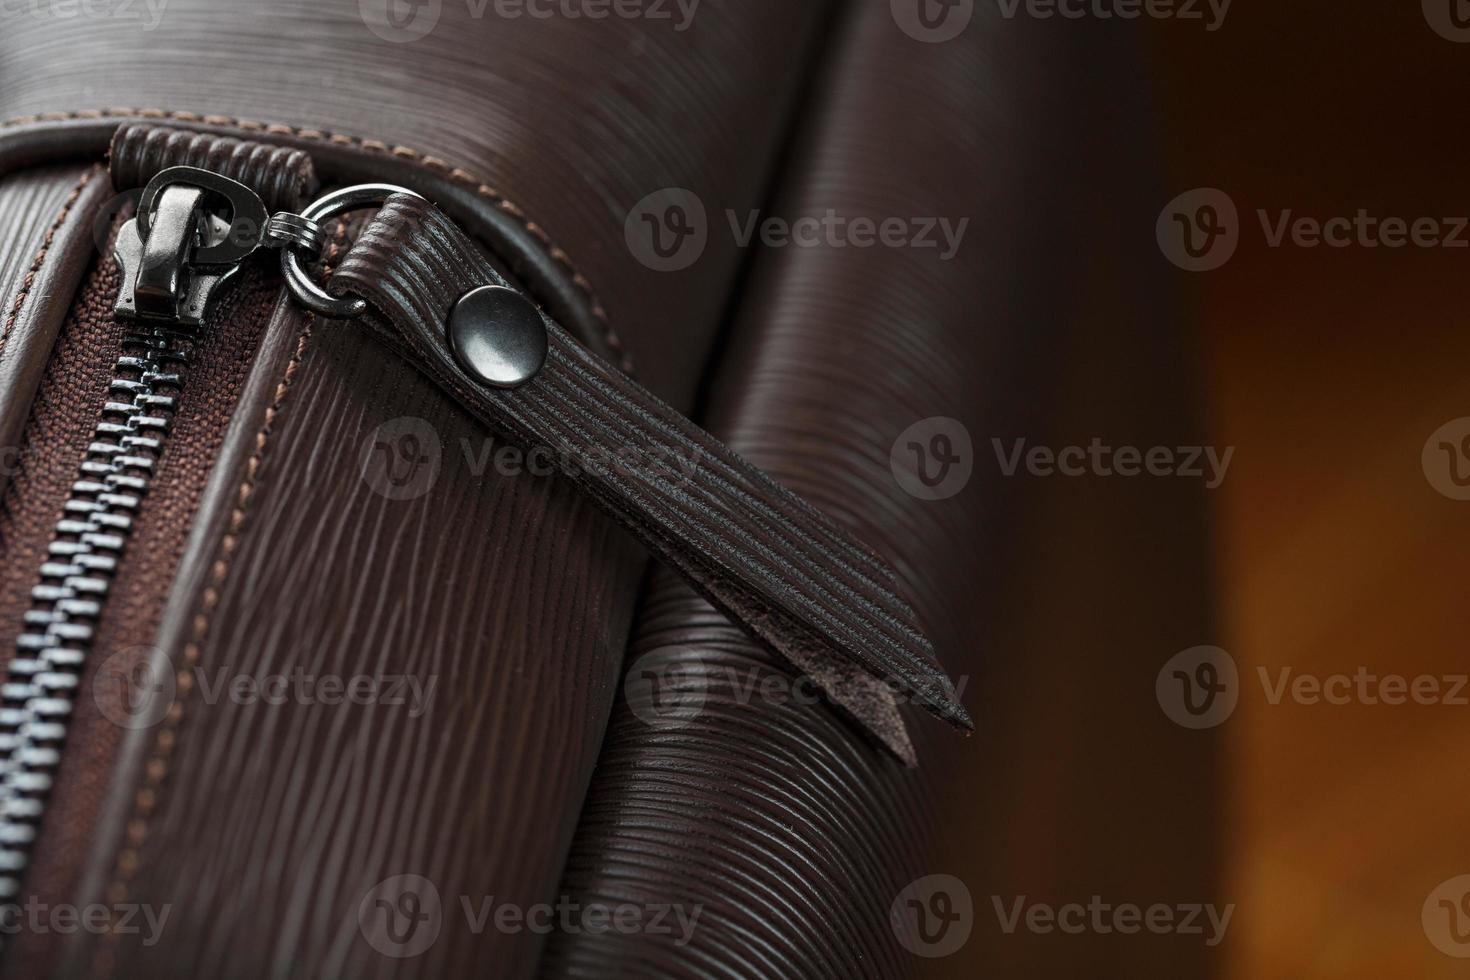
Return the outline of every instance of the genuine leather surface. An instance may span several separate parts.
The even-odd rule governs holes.
[[[621,372],[589,353],[555,322],[538,318],[550,349],[536,375],[509,389],[482,384],[467,374],[451,348],[447,328],[458,300],[481,287],[506,285],[448,218],[423,199],[395,194],[370,221],[332,279],[331,289],[365,297],[377,315],[370,319],[386,342],[486,424],[526,450],[556,455],[559,472],[737,622],[803,670],[902,759],[915,765],[911,743],[894,711],[890,684],[957,726],[973,728],[908,604],[898,595],[892,567],[821,513],[782,487]]]
[[[1093,478],[1062,486],[1001,470],[994,445],[1085,443],[1090,435],[1143,444],[1198,441],[1187,409],[1188,345],[1164,306],[1144,306],[1154,267],[1152,174],[1118,147],[1119,131],[1140,142],[1142,106],[1123,95],[1137,63],[1126,39],[1005,21],[983,4],[965,34],[943,45],[918,44],[895,30],[884,3],[858,9],[816,96],[775,211],[779,215],[973,219],[952,261],[932,248],[771,248],[758,256],[708,402],[707,425],[740,452],[892,556],[977,720],[976,737],[962,744],[920,717],[912,724],[923,765],[913,774],[885,764],[803,700],[791,672],[740,635],[671,575],[658,575],[640,607],[627,678],[561,888],[581,903],[674,903],[703,913],[693,934],[559,933],[542,965],[543,977],[723,977],[1074,976],[1078,944],[1087,946],[1096,976],[1203,975],[1201,950],[1186,939],[1110,945],[1108,937],[1028,936],[996,920],[1021,897],[1087,901],[1092,894],[1208,897],[1215,888],[1196,858],[1213,836],[1209,739],[1181,749],[1152,701],[1154,673],[1165,656],[1207,634],[1199,490],[1166,480],[1125,488]],[[901,490],[889,462],[908,426],[933,417],[951,418],[973,441],[970,482],[947,500],[919,500]],[[964,890],[946,886],[957,926],[930,919],[923,927],[954,945],[905,944],[891,918],[933,909],[921,882],[932,874],[959,877]],[[1123,387],[1143,414],[1125,413],[1112,393]],[[1149,840],[1152,859],[1126,844]],[[1075,179],[1082,158],[1093,179]]]
[[[647,688],[623,693],[617,669],[642,563],[615,527],[553,488],[475,468],[480,426],[361,333],[278,312],[248,380],[169,600],[159,646],[220,676],[291,669],[439,677],[431,712],[412,720],[378,706],[202,704],[196,691],[165,750],[154,731],[131,736],[82,896],[172,907],[170,942],[150,949],[75,936],[74,967],[123,975],[528,975],[610,975],[847,976],[1003,971],[1024,958],[991,928],[958,957],[927,964],[902,949],[886,918],[895,895],[920,873],[960,873],[983,916],[991,894],[1124,892],[1207,900],[1213,881],[1170,857],[1212,837],[1212,799],[1191,776],[1211,769],[1208,739],[1185,748],[1142,723],[1158,659],[1202,636],[1199,505],[1187,486],[1125,496],[1089,480],[1067,489],[985,474],[949,502],[904,497],[888,472],[889,451],[907,424],[938,414],[961,419],[986,457],[990,436],[1087,440],[1092,425],[1147,443],[1196,439],[1187,406],[1163,430],[1116,407],[1109,391],[1126,385],[1156,417],[1184,406],[1191,352],[1162,307],[1142,308],[1154,206],[1147,170],[1113,148],[1145,118],[1133,49],[1048,25],[1005,22],[984,4],[956,42],[921,46],[896,31],[884,3],[869,4],[827,71],[780,184],[783,211],[972,218],[964,248],[946,265],[925,251],[791,249],[748,258],[720,234],[688,271],[654,274],[622,241],[627,210],[652,190],[690,187],[714,219],[761,205],[826,5],[765,2],[707,8],[685,34],[629,22],[483,22],[451,3],[428,38],[396,45],[363,28],[358,5],[172,1],[157,31],[104,21],[9,18],[0,36],[0,116],[88,111],[107,103],[293,127],[286,136],[359,156],[474,168],[535,217],[597,289],[652,389],[688,409],[725,314],[740,307],[705,418],[739,450],[895,558],[946,663],[979,699],[980,735],[963,748],[918,720],[924,770],[902,772],[822,709],[749,697],[786,671],[666,574],[651,583],[630,661],[703,698],[696,718],[672,729],[641,721]],[[646,935],[559,936],[543,960],[540,936],[469,931],[458,901],[493,895],[518,905],[569,898],[703,904],[692,943]],[[429,876],[448,910],[438,941],[419,958],[391,959],[365,943],[357,914],[376,883],[401,873]],[[441,446],[439,475],[421,498],[389,501],[363,479],[363,455],[401,435],[381,424],[423,418]],[[1146,955],[1095,944],[1100,973],[1136,971],[1152,955],[1190,973],[1197,952],[1160,942]],[[1152,804],[1140,828],[1107,804],[1119,785]],[[1144,752],[1172,752],[1155,771],[1185,774],[1167,787],[1127,769]],[[1161,843],[1151,864],[1108,845],[1143,834]],[[1078,811],[1091,815],[1087,839],[1059,832]],[[1097,229],[1138,226],[1123,249]],[[584,788],[599,758],[597,779],[572,842]],[[1085,699],[1054,698],[1059,671]],[[1046,712],[1021,724],[1011,704]]]
[[[0,182],[0,449],[6,454],[0,461],[0,497],[5,494],[23,453],[22,436],[38,385],[49,361],[56,337],[73,295],[96,248],[89,221],[95,205],[106,197],[110,189],[98,166],[82,167],[56,167],[15,175]]]
[[[553,890],[602,729],[641,555],[569,487],[493,470],[482,428],[358,328],[339,322],[308,325],[287,300],[277,314],[217,467],[165,614],[159,645],[178,671],[199,673],[177,700],[178,719],[133,734],[118,782],[150,792],[146,807],[135,792],[115,793],[118,809],[102,821],[117,836],[97,843],[93,892],[173,910],[169,941],[154,947],[76,937],[75,964],[103,956],[114,975],[259,977],[263,975],[462,976],[487,958],[514,976],[534,963],[540,935],[471,930],[460,910],[460,895],[530,905]],[[394,959],[368,944],[358,918],[378,883],[409,873],[434,881],[445,910],[433,948],[415,959]],[[239,677],[295,676],[374,677],[400,685],[361,703],[289,695],[283,703],[240,702],[207,686]],[[420,434],[424,460],[403,489],[367,467],[400,448],[399,430]]]
[[[830,3],[777,0],[699,4],[693,19],[603,18],[499,16],[500,5],[448,1],[406,6],[437,18],[432,31],[414,40],[385,40],[364,19],[375,3],[356,0],[170,0],[155,20],[137,3],[138,17],[44,16],[23,5],[0,11],[1,119],[122,106],[287,126],[368,141],[395,157],[432,158],[442,166],[467,168],[534,221],[589,280],[651,388],[678,407],[687,407],[720,324],[740,253],[730,236],[713,236],[700,262],[677,274],[658,273],[637,261],[624,241],[624,220],[641,198],[667,187],[684,187],[703,197],[712,212],[758,206],[783,140],[813,45],[831,9]]]
[[[450,975],[489,957],[506,976],[527,972],[542,939],[532,933],[475,935],[449,926],[428,955],[397,962],[364,943],[355,915],[375,882],[402,872],[431,876],[453,910],[459,895],[491,894],[525,905],[552,895],[610,703],[643,556],[589,509],[538,484],[474,469],[461,446],[483,449],[479,428],[357,331],[319,329],[297,351],[300,323],[283,316],[267,335],[170,596],[159,644],[168,656],[240,674],[303,664],[348,675],[372,669],[440,676],[440,700],[427,720],[386,724],[374,713],[226,705],[185,711],[165,762],[153,733],[131,735],[104,835],[92,856],[87,893],[173,907],[170,943],[150,950],[77,936],[76,968],[99,960],[124,975],[258,975],[290,969],[339,975]],[[332,153],[466,171],[535,223],[595,289],[647,384],[680,407],[689,407],[742,257],[730,239],[713,240],[698,264],[679,274],[654,273],[624,243],[624,217],[639,199],[666,186],[690,187],[716,207],[756,207],[769,178],[826,5],[765,2],[709,8],[683,33],[640,21],[500,20],[445,3],[440,27],[423,41],[394,45],[369,31],[354,0],[307,4],[172,0],[157,31],[99,19],[36,19],[7,11],[0,52],[7,74],[0,117],[54,114],[57,121],[109,106],[130,105],[165,123],[184,113],[230,130],[267,125]],[[362,482],[361,453],[395,417],[421,417],[438,433],[444,456],[435,489],[414,503],[384,501]],[[208,635],[193,634],[207,609]],[[214,579],[228,551],[228,577]]]
[[[108,152],[109,169],[114,187],[130,190],[144,188],[155,175],[168,168],[180,166],[206,170],[244,184],[256,192],[261,198],[268,212],[299,212],[319,187],[310,156],[304,150],[294,150],[256,141],[247,141],[142,124],[119,125]]]

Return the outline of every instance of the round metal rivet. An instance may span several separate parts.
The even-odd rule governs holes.
[[[533,378],[544,363],[548,349],[548,338],[544,323],[536,307],[524,296],[512,289],[498,286],[485,286],[471,290],[458,300],[451,314],[448,329],[451,346],[460,365],[474,378],[494,387],[513,388]]]

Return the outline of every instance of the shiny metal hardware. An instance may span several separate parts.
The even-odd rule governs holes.
[[[356,296],[333,297],[313,281],[305,267],[320,258],[326,244],[325,222],[355,209],[382,204],[393,194],[421,195],[400,186],[385,184],[365,184],[344,188],[320,198],[300,214],[280,212],[270,216],[261,198],[242,183],[206,170],[183,166],[164,169],[149,182],[139,202],[137,216],[120,229],[114,251],[124,279],[114,311],[120,319],[158,319],[190,326],[200,326],[207,308],[220,286],[237,272],[242,262],[260,248],[279,249],[285,283],[299,302],[314,313],[331,318],[353,318],[366,310],[366,302]]]
[[[348,295],[338,298],[328,293],[307,274],[302,260],[313,258],[295,247],[282,250],[282,273],[288,287],[297,300],[309,310],[322,316],[335,319],[354,318],[365,312],[368,303],[359,297]],[[360,208],[381,205],[393,194],[405,194],[422,200],[422,196],[403,187],[387,184],[363,184],[344,188],[322,197],[307,208],[300,217],[321,225],[330,219]]]
[[[548,334],[540,312],[526,297],[512,289],[500,286],[482,286],[466,293],[457,302],[450,316],[448,334],[457,361],[471,376],[488,385],[499,388],[514,388],[533,378],[544,364],[548,351]]]
[[[269,214],[259,196],[246,186],[216,173],[192,167],[171,167],[160,172],[147,184],[139,201],[137,215],[120,229],[113,252],[121,269],[123,283],[113,312],[121,319],[164,320],[188,326],[200,326],[207,307],[219,288],[238,271],[241,262],[260,246]]]
[[[269,247],[297,250],[303,257],[313,260],[319,258],[325,249],[326,233],[318,223],[298,214],[279,212],[269,219],[263,232],[263,244]]]

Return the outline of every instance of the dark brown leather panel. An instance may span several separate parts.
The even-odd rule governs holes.
[[[107,825],[125,829],[88,893],[172,908],[168,941],[150,949],[124,940],[105,945],[113,975],[257,977],[265,975],[468,976],[474,963],[493,962],[500,976],[522,975],[538,953],[539,934],[472,930],[459,896],[532,905],[553,892],[605,720],[642,555],[569,487],[539,477],[496,473],[482,428],[352,323],[317,323],[303,340],[301,316],[283,305],[269,333],[169,603],[160,642],[179,670],[198,678],[176,701],[177,718],[134,737],[118,780],[148,793],[147,806],[125,791]],[[358,914],[378,882],[410,873],[433,881],[444,904],[436,942],[418,958],[396,960],[370,945]],[[424,696],[402,703],[329,703],[327,695],[245,704],[207,689],[223,680],[299,672],[314,676],[412,678]],[[364,458],[399,446],[385,423],[428,435],[418,445],[438,459],[415,471],[412,499],[364,468]]]
[[[319,187],[309,154],[303,149],[293,150],[256,141],[246,141],[144,124],[119,125],[108,152],[109,170],[116,188],[144,188],[155,175],[168,168],[183,166],[206,170],[242,183],[256,191],[269,212],[303,210]]]
[[[260,975],[293,969],[330,975],[448,975],[487,960],[506,976],[525,972],[541,940],[532,933],[471,935],[456,914],[429,954],[396,962],[369,947],[357,926],[357,905],[377,880],[406,872],[431,876],[453,913],[460,893],[528,904],[552,894],[613,690],[642,555],[582,504],[535,481],[469,473],[459,439],[480,447],[481,430],[349,327],[320,328],[282,390],[299,326],[283,315],[267,339],[171,594],[160,645],[185,659],[202,609],[210,609],[208,636],[195,647],[202,668],[250,672],[302,663],[350,674],[362,668],[437,671],[448,704],[405,728],[379,723],[373,712],[233,705],[186,710],[166,758],[151,731],[133,737],[84,894],[173,907],[169,942],[153,950],[103,943],[118,975]],[[738,258],[734,244],[716,241],[693,269],[671,276],[640,266],[623,242],[624,213],[646,193],[677,183],[713,198],[754,205],[765,182],[823,5],[764,2],[708,8],[684,34],[639,21],[475,21],[450,4],[436,33],[415,45],[381,42],[362,25],[356,0],[302,4],[172,2],[157,32],[94,20],[9,20],[0,34],[0,58],[18,83],[0,95],[0,116],[94,110],[105,102],[194,113],[230,130],[284,122],[326,152],[472,172],[488,180],[568,253],[598,292],[651,387],[686,407],[722,314]],[[426,419],[442,437],[443,469],[432,492],[415,502],[384,502],[361,483],[359,450],[379,423],[408,414]],[[84,969],[97,953],[81,935],[73,965]],[[225,582],[213,581],[226,541],[232,554]],[[321,134],[352,134],[347,146]],[[138,787],[150,802],[140,820]]]
[[[97,250],[89,221],[94,205],[109,193],[109,185],[97,168],[68,166],[43,169],[0,179],[0,448],[0,498],[6,494],[23,450],[21,438],[35,396],[74,293]]]
[[[318,177],[330,184],[390,183],[412,189],[431,199],[453,217],[515,277],[533,298],[597,354],[633,373],[632,355],[609,319],[598,292],[567,253],[533,219],[478,174],[407,147],[317,130],[185,112],[116,108],[97,111],[81,111],[0,123],[0,174],[77,159],[91,160],[104,156],[121,126],[190,131],[212,139],[222,137],[294,148],[310,156]]]
[[[887,904],[919,866],[934,822],[934,802],[924,790],[940,757],[933,739],[920,738],[920,768],[909,770],[874,748],[827,706],[802,695],[797,674],[744,635],[674,576],[660,569],[642,602],[624,701],[615,712],[560,892],[582,907],[677,908],[693,929],[681,929],[679,915],[667,916],[665,932],[557,934],[540,969],[546,977],[850,977],[899,975],[903,955],[887,925]],[[762,690],[781,692],[762,703]]]
[[[484,383],[470,374],[445,327],[458,322],[461,299],[484,289],[516,296],[443,212],[419,197],[392,195],[366,227],[332,279],[331,290],[365,299],[377,314],[368,319],[388,344],[493,430],[530,452],[550,453],[571,482],[734,620],[799,666],[819,674],[818,683],[910,765],[916,760],[889,698],[874,706],[875,692],[888,695],[885,684],[912,694],[935,714],[958,726],[972,727],[908,604],[898,595],[893,571],[882,558],[618,370],[589,353],[558,325],[522,301],[524,342],[540,341],[537,369],[507,388]]]
[[[170,0],[152,30],[149,17],[45,17],[7,9],[0,42],[7,83],[0,95],[0,119],[125,105],[280,124],[364,138],[474,171],[510,199],[569,254],[600,295],[651,388],[685,408],[720,320],[737,254],[728,236],[713,237],[703,259],[683,273],[657,273],[636,262],[624,241],[624,217],[640,198],[667,186],[681,186],[738,208],[755,206],[780,143],[808,54],[829,9],[828,3],[779,0],[700,4],[683,31],[675,20],[500,17],[497,5],[450,0],[419,5],[439,18],[431,34],[402,44],[384,40],[367,27],[360,0],[258,0]]]
[[[935,248],[784,248],[759,255],[707,405],[710,430],[894,558],[947,668],[964,681],[978,733],[956,745],[931,723],[914,722],[922,769],[903,773],[811,708],[793,706],[789,677],[671,577],[658,578],[638,615],[626,699],[618,704],[562,887],[579,903],[677,903],[704,909],[691,942],[675,934],[558,934],[541,966],[545,977],[1063,976],[1084,945],[1101,976],[1206,975],[1205,949],[1186,939],[1009,935],[997,922],[994,899],[1011,909],[1015,898],[1209,901],[1218,886],[1197,856],[1214,837],[1212,741],[1180,743],[1153,701],[1155,671],[1170,654],[1209,635],[1200,488],[1183,480],[1113,482],[1094,476],[1064,483],[1004,474],[992,443],[1084,444],[1093,436],[1138,446],[1199,443],[1189,395],[1192,352],[1156,288],[1156,177],[1120,146],[1147,147],[1147,102],[1136,46],[1122,33],[1006,19],[980,3],[967,30],[947,44],[915,43],[896,30],[886,4],[867,4],[843,37],[781,193],[780,215],[971,219],[958,253],[946,263]],[[910,425],[937,415],[956,419],[972,438],[974,473],[956,496],[929,502],[903,493],[890,469],[890,453]],[[954,874],[969,886],[971,938],[954,955],[928,960],[905,949],[888,917],[903,888],[928,874]],[[1076,834],[1077,814],[1088,814],[1091,832]]]

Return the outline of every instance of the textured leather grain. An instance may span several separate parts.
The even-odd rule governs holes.
[[[472,932],[460,910],[460,895],[531,905],[552,892],[600,737],[641,555],[575,492],[527,475],[509,477],[480,462],[491,448],[478,425],[359,328],[346,324],[309,324],[287,301],[274,318],[220,456],[164,612],[158,645],[178,672],[200,671],[169,723],[131,734],[120,766],[114,811],[101,822],[113,832],[94,847],[94,881],[84,892],[174,908],[169,941],[156,947],[77,936],[76,964],[100,959],[114,975],[255,977],[293,973],[362,977],[471,975],[474,963],[493,962],[506,976],[526,973],[542,939],[533,933]],[[369,945],[357,922],[377,883],[407,873],[434,881],[443,902],[442,932],[424,956],[396,961]],[[425,697],[360,704],[289,697],[284,704],[240,703],[204,689],[229,678],[288,675],[297,670],[313,676],[411,678]],[[434,461],[417,472],[421,495],[392,500],[363,463],[397,447],[393,424],[432,434]]]
[[[380,713],[211,705],[185,700],[175,734],[132,733],[82,893],[173,906],[170,943],[156,950],[76,936],[73,967],[111,966],[121,975],[258,975],[294,970],[331,975],[457,975],[488,959],[505,976],[528,973],[542,939],[447,927],[429,954],[411,961],[386,959],[362,939],[356,908],[375,881],[405,872],[432,877],[451,908],[460,894],[492,894],[523,905],[552,896],[615,685],[643,555],[575,497],[477,467],[461,447],[483,448],[481,428],[358,331],[321,325],[301,340],[302,322],[283,310],[264,340],[168,598],[158,645],[178,663],[244,673],[301,664],[345,674],[372,667],[442,678],[441,702],[427,718],[386,725]],[[311,3],[173,0],[156,32],[105,21],[10,19],[0,33],[0,59],[16,81],[1,98],[0,168],[99,153],[114,123],[134,118],[310,147],[326,180],[385,179],[432,192],[455,211],[517,228],[525,262],[550,266],[604,323],[614,323],[643,380],[677,407],[689,406],[742,258],[731,239],[713,239],[699,263],[679,274],[659,274],[639,263],[624,242],[624,217],[639,199],[666,186],[690,187],[717,209],[758,207],[827,4],[763,2],[707,9],[685,33],[647,22],[475,19],[462,5],[444,4],[441,25],[420,43],[391,44],[366,29],[357,0]],[[439,435],[442,475],[417,501],[385,501],[363,483],[360,452],[381,424],[405,415],[425,419]],[[483,598],[466,612],[464,593]]]
[[[207,170],[247,185],[261,197],[268,211],[300,211],[319,187],[310,156],[304,150],[144,124],[121,125],[111,140],[108,156],[113,185],[121,189],[143,188],[156,174],[169,167],[184,166]]]
[[[154,643],[168,592],[203,492],[234,409],[240,383],[249,370],[279,286],[258,268],[246,270],[207,320],[203,337],[176,366],[183,381],[167,444],[150,489],[133,515],[131,535],[114,574],[107,603],[95,622],[87,668],[78,676],[83,695],[75,704],[60,769],[23,880],[26,897],[52,906],[73,903],[81,887],[89,848],[114,828],[98,826],[115,776],[120,745],[126,734],[117,719],[129,717],[127,694],[114,682],[140,667]],[[120,278],[112,262],[98,258],[82,287],[51,362],[27,430],[29,442],[48,447],[18,479],[15,512],[4,515],[4,523],[17,534],[6,548],[0,619],[0,649],[8,662],[21,621],[13,600],[25,598],[62,512],[62,505],[92,434],[90,423],[111,395],[99,380],[106,377],[121,348],[122,333],[112,314]],[[47,976],[56,965],[66,936],[54,931],[25,929],[5,942],[3,965],[7,976]]]
[[[337,271],[331,289],[364,296],[379,314],[375,321],[387,342],[491,427],[528,451],[538,446],[570,461],[561,471],[649,548],[742,625],[794,662],[813,665],[818,682],[911,765],[917,760],[882,684],[857,681],[854,666],[917,697],[932,711],[960,726],[971,724],[906,602],[895,593],[897,584],[888,565],[817,511],[781,487],[616,369],[588,353],[553,321],[541,320],[550,343],[546,361],[534,377],[510,390],[480,384],[455,360],[446,329],[457,300],[484,285],[507,285],[442,213],[422,199],[397,194],[373,217]]]
[[[1140,106],[1115,97],[1136,64],[1125,40],[1107,50],[1090,34],[1006,21],[984,4],[960,38],[926,46],[896,32],[885,3],[857,6],[817,94],[773,212],[787,219],[821,215],[972,218],[967,237],[948,263],[934,249],[774,248],[757,257],[702,419],[717,436],[891,557],[977,718],[977,737],[961,743],[917,722],[912,726],[923,765],[916,773],[885,769],[844,729],[801,707],[791,671],[742,637],[671,574],[657,575],[640,608],[623,701],[616,711],[561,888],[580,903],[675,903],[704,910],[693,936],[559,933],[542,964],[542,977],[725,977],[1075,976],[1076,946],[998,929],[991,897],[1208,894],[1184,858],[1211,835],[1211,801],[1192,765],[1141,775],[1137,761],[1168,739],[1147,724],[1157,663],[1206,627],[1198,491],[1162,482],[1124,494],[1091,481],[1072,490],[1001,474],[990,440],[1084,441],[1097,430],[1131,440],[1195,438],[1181,392],[1189,363],[1167,306],[1140,303],[1158,258],[1151,239],[1151,174],[1116,146],[1117,133],[1139,127]],[[891,453],[908,426],[934,416],[955,419],[973,439],[974,475],[957,495],[933,502],[906,495],[890,470]],[[968,887],[965,945],[931,960],[905,947],[890,918],[906,887],[929,874],[956,874]],[[1179,944],[1121,946],[1096,936],[1088,945],[1098,976],[1204,975],[1199,951]],[[1149,799],[1149,833],[1165,857],[1152,861],[1116,842],[1139,837],[1120,794]],[[1090,236],[1144,216],[1126,251],[1097,258]],[[1163,434],[1114,406],[1117,387],[1170,423]],[[658,676],[662,699],[693,707],[661,718],[644,675]],[[1079,151],[1097,171],[1093,181],[1074,179]]]
[[[213,137],[223,136],[292,147],[310,155],[320,178],[333,184],[392,183],[418,191],[439,203],[495,254],[541,304],[591,348],[631,372],[634,359],[612,324],[596,290],[568,254],[517,204],[472,171],[408,147],[302,128],[179,111],[111,109],[73,112],[0,124],[0,173],[76,159],[96,159],[108,151],[119,125],[146,119],[148,128],[184,129]]]
[[[6,454],[0,469],[0,499],[5,495],[26,450],[21,436],[69,303],[96,249],[89,222],[96,204],[107,196],[110,189],[95,165],[87,168],[67,167],[49,168],[0,180],[0,444]]]
[[[167,728],[129,734],[77,898],[170,906],[169,940],[158,947],[73,935],[70,976],[526,976],[878,976],[1019,971],[1010,937],[976,936],[964,955],[927,964],[903,949],[887,920],[891,900],[916,875],[953,870],[970,882],[981,915],[990,892],[1204,897],[1211,883],[1167,860],[1213,833],[1197,756],[1163,760],[1177,781],[1156,786],[1128,763],[1177,745],[1143,723],[1159,653],[1199,641],[1198,501],[1161,488],[1126,498],[1088,482],[1087,499],[991,475],[947,502],[905,498],[887,470],[892,443],[908,424],[936,414],[963,420],[983,455],[993,434],[1086,439],[1107,423],[1136,440],[1194,439],[1183,394],[1190,353],[1166,311],[1127,300],[1158,258],[1152,244],[1098,258],[1092,226],[1152,228],[1148,171],[1112,147],[1146,115],[1130,46],[1102,55],[1094,35],[1005,20],[984,4],[959,40],[923,46],[896,32],[885,2],[863,6],[801,124],[777,201],[786,213],[970,217],[969,237],[952,263],[920,250],[790,249],[747,258],[721,233],[687,271],[657,274],[635,260],[622,237],[629,208],[650,191],[682,185],[703,198],[713,223],[762,205],[828,4],[706,4],[688,33],[625,21],[487,21],[450,2],[427,38],[397,45],[365,29],[357,2],[172,0],[157,31],[92,19],[9,18],[0,32],[0,118],[0,170],[100,155],[117,121],[139,119],[310,148],[327,180],[391,179],[428,193],[507,262],[543,268],[536,298],[566,324],[615,324],[647,385],[676,408],[689,409],[704,371],[716,374],[703,418],[717,434],[895,562],[921,618],[980,706],[980,736],[964,745],[914,721],[925,769],[893,767],[830,712],[757,695],[768,678],[791,690],[796,674],[666,571],[649,581],[626,677],[648,669],[702,708],[673,726],[644,722],[652,693],[618,674],[643,562],[624,534],[564,486],[487,469],[482,426],[358,327],[311,322],[287,303],[275,310],[221,446],[162,611],[157,645],[173,667],[218,680],[295,669],[439,679],[428,713],[414,718],[391,706],[244,705],[187,691]],[[458,902],[488,895],[521,906],[560,898],[704,905],[692,943],[651,936],[540,936],[469,930]],[[447,911],[436,943],[420,957],[394,960],[367,944],[357,916],[375,883],[405,873],[432,879]],[[364,477],[364,458],[405,445],[388,423],[422,418],[438,448],[436,475],[421,497],[389,500]],[[1138,975],[1149,954],[1201,976],[1197,952],[1160,943],[1146,956],[1085,940],[1101,975]],[[1172,419],[1179,431],[1156,432],[1109,397],[1115,385]],[[1124,831],[1161,842],[1153,865],[1116,850]],[[1124,790],[1150,806],[1108,806]],[[1087,812],[1088,834],[1062,818]],[[716,335],[735,312],[728,348]]]
[[[703,198],[712,215],[759,206],[800,91],[809,56],[834,5],[783,0],[699,4],[694,19],[606,18],[499,16],[499,5],[453,0],[409,6],[437,19],[431,31],[414,40],[385,40],[368,27],[360,0],[169,0],[159,18],[37,16],[24,7],[1,12],[0,55],[8,83],[0,91],[0,119],[62,131],[67,116],[129,105],[164,123],[171,112],[225,126],[242,121],[285,137],[303,132],[326,152],[370,153],[388,167],[470,172],[476,179],[459,184],[471,196],[483,184],[527,216],[592,285],[650,388],[677,407],[687,408],[720,325],[740,256],[731,235],[712,235],[701,261],[679,273],[659,273],[638,262],[624,241],[624,219],[641,198],[666,187],[685,187]]]

